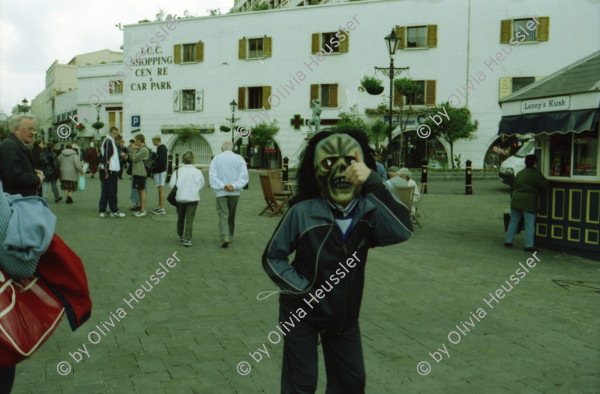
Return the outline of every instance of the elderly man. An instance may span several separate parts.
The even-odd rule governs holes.
[[[414,190],[413,205],[411,212],[411,215],[415,215],[416,210],[415,208],[415,204],[417,204],[421,197],[421,194],[419,188],[417,184],[414,180],[411,179],[411,175],[409,170],[407,169],[409,168],[402,168],[397,172],[399,176],[407,182],[408,186],[414,186]]]
[[[35,169],[31,150],[28,145],[32,142],[35,135],[35,125],[33,117],[26,115],[20,115],[11,118],[9,122],[9,126],[11,133],[0,145],[0,181],[2,181],[5,192],[11,194],[20,194],[23,196],[33,196],[37,195],[37,190],[42,184],[44,177],[42,171]]]
[[[397,186],[400,187],[404,187],[408,186],[408,184],[406,180],[398,175],[399,168],[395,166],[392,166],[388,168],[388,173],[389,179],[383,183],[387,185],[392,189]]]
[[[241,156],[232,152],[233,146],[231,142],[227,141],[221,147],[222,152],[214,157],[210,165],[209,175],[210,185],[216,195],[216,200],[217,210],[219,217],[219,223],[221,242],[221,247],[226,248],[232,241],[234,232],[235,216],[236,209],[240,193],[243,188],[249,181],[249,177],[245,161]]]

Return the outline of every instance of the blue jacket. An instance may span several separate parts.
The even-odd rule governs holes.
[[[299,202],[290,209],[281,220],[267,246],[262,257],[263,267],[274,282],[281,287],[280,304],[284,318],[301,308],[309,315],[303,319],[309,321],[321,328],[344,332],[358,320],[364,283],[364,272],[368,248],[390,245],[406,241],[412,234],[409,209],[393,195],[376,172],[372,171],[361,192],[350,228],[345,241],[327,201],[321,198]],[[320,288],[326,295],[317,302],[310,297]],[[296,256],[290,265],[288,257],[294,252]],[[344,265],[351,260],[355,260],[353,268]]]

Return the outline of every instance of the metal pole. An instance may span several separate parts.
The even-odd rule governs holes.
[[[422,185],[422,194],[427,194],[427,187],[428,167],[428,163],[427,159],[424,159],[422,163],[421,183]]]
[[[387,162],[388,169],[392,164],[392,160],[393,156],[392,149],[392,126],[393,104],[393,95],[394,91],[393,90],[394,68],[394,61],[392,55],[390,58],[390,68],[389,72],[390,84],[390,105],[389,118],[388,141],[388,164]]]
[[[471,195],[473,194],[472,185],[472,170],[471,166],[472,164],[471,160],[467,160],[466,163],[466,187],[465,194],[467,195]]]

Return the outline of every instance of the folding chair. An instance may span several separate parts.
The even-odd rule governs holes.
[[[259,215],[260,216],[264,213],[269,209],[273,212],[269,215],[271,217],[278,213],[283,214],[281,210],[287,202],[290,196],[277,197],[273,192],[270,180],[268,175],[263,175],[261,174],[259,175],[264,197],[267,205]]]
[[[417,224],[421,228],[423,228],[416,217],[416,208],[415,210],[415,214],[412,213],[412,209],[414,204],[414,186],[403,186],[401,187],[397,186],[394,188],[394,192],[398,197],[407,207],[410,213],[411,221]]]
[[[283,197],[288,197],[288,198],[292,196],[292,191],[284,191],[283,185],[282,176],[280,171],[267,171],[271,183],[271,187],[274,195],[278,198],[283,199]]]

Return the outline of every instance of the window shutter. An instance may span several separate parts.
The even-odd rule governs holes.
[[[437,47],[437,25],[428,25],[427,28],[427,46],[430,47]]]
[[[314,54],[320,51],[320,33],[313,33],[312,36],[312,51],[311,49],[312,54]]]
[[[331,84],[329,90],[329,106],[332,107],[337,108],[338,106],[338,84]]]
[[[506,96],[512,93],[512,78],[509,77],[499,78],[499,99],[501,99]]]
[[[436,101],[436,81],[434,80],[427,80],[425,86],[425,105],[435,105]]]
[[[262,89],[262,104],[265,110],[271,109],[271,106],[268,100],[269,96],[271,96],[271,86],[263,86]]]
[[[265,36],[264,39],[264,45],[263,56],[266,57],[271,57],[272,55],[272,37],[269,37]]]
[[[176,44],[175,46],[174,44],[174,63],[177,64],[181,63],[181,46],[180,44]]]
[[[548,41],[549,39],[549,17],[538,17],[537,19],[539,20],[540,24],[538,30],[538,35],[537,40],[540,41]]]
[[[196,54],[195,61],[200,62],[204,61],[203,60],[204,44],[202,41],[200,41],[196,43]]]
[[[202,111],[203,109],[203,89],[196,89],[195,94],[195,111]]]
[[[394,86],[394,91],[393,104],[394,106],[399,107],[401,104],[401,100],[403,96],[400,91],[396,88]]]
[[[501,20],[501,28],[500,43],[509,43],[511,39],[512,31],[512,20],[508,19],[510,20]]]
[[[247,108],[245,108],[246,88],[244,87],[239,87],[238,90],[238,109],[243,110]]]
[[[176,112],[180,111],[181,109],[181,91],[175,90],[173,92],[173,111]]]
[[[346,37],[344,41],[340,42],[340,53],[347,53],[349,49],[349,37],[348,33],[344,32],[345,31],[340,31],[341,33],[342,34]]]
[[[402,26],[396,26],[395,30],[396,34],[400,39],[398,45],[397,49],[403,49],[405,48],[406,38],[406,27]]]
[[[312,108],[312,101],[314,100],[318,100],[319,98],[319,85],[317,84],[311,84],[310,91],[310,98],[309,107]]]
[[[246,59],[247,55],[246,53],[247,43],[247,39],[245,38],[239,40],[239,59]]]

